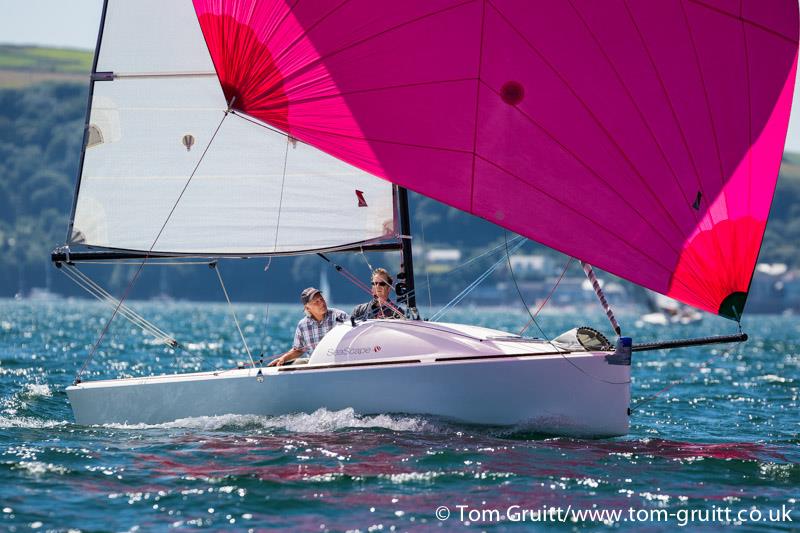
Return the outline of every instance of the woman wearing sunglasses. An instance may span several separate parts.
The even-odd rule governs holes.
[[[371,301],[357,305],[353,310],[351,316],[356,320],[378,319],[391,318],[405,318],[405,313],[395,302],[391,301],[390,296],[393,280],[388,271],[382,268],[375,268],[372,274],[371,290],[373,298]]]

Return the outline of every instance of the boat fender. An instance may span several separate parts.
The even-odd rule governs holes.
[[[632,338],[628,337],[620,337],[617,342],[615,352],[606,356],[606,360],[609,364],[630,366],[631,362],[632,346]]]
[[[259,369],[256,376],[257,376],[257,381],[258,383],[262,383],[264,380],[263,374],[261,369]]]

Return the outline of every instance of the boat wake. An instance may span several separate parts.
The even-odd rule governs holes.
[[[312,413],[300,413],[276,416],[244,415],[231,414],[216,416],[207,416],[186,418],[159,424],[103,424],[104,428],[133,430],[150,429],[188,429],[206,431],[276,430],[297,433],[327,433],[349,429],[382,429],[400,432],[439,432],[439,426],[432,420],[416,416],[388,415],[359,415],[351,408],[333,411],[322,408]]]
[[[21,390],[20,397],[30,399],[38,397],[51,397],[53,394],[48,384],[34,383],[25,383],[23,392]]]
[[[22,384],[22,389],[18,389],[10,395],[0,399],[0,428],[26,428],[33,429],[50,428],[70,424],[70,421],[52,420],[46,415],[47,409],[43,405],[49,402],[53,396],[53,392],[48,384],[44,383],[31,382]],[[44,399],[44,404],[40,403]]]
[[[13,428],[24,428],[35,429],[50,428],[72,424],[68,421],[50,420],[33,417],[19,416],[8,416],[0,415],[0,429]]]

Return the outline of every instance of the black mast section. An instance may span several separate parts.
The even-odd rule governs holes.
[[[398,204],[402,249],[401,247],[402,256],[401,271],[398,275],[399,281],[395,288],[399,303],[403,304],[409,309],[409,318],[418,319],[418,313],[416,305],[416,300],[413,265],[412,249],[410,237],[411,235],[410,220],[408,198],[408,193],[406,189],[398,186]]]
[[[69,243],[72,239],[75,215],[77,206],[78,197],[83,171],[85,157],[90,128],[91,111],[93,99],[94,87],[96,81],[113,79],[113,77],[103,76],[98,76],[97,68],[108,6],[108,0],[104,0],[93,60],[85,117],[83,136],[77,176],[69,222],[65,243]]]

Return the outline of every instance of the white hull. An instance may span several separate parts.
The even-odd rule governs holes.
[[[314,411],[322,407],[333,410],[351,407],[360,414],[399,413],[435,415],[462,422],[497,425],[521,425],[542,433],[601,437],[627,434],[631,366],[610,364],[606,359],[607,353],[546,354],[553,351],[552,345],[541,342],[507,342],[491,340],[482,328],[423,323],[421,328],[405,321],[376,321],[354,328],[339,326],[322,341],[307,365],[265,368],[259,381],[256,369],[249,369],[80,383],[66,389],[78,424],[121,423],[152,424],[190,417],[235,414],[276,415]],[[420,346],[429,344],[431,337],[460,345],[461,353],[409,354],[400,357],[391,353],[394,340],[409,353],[420,347],[401,338],[406,334],[423,341]],[[359,346],[374,346],[369,352],[359,353]],[[381,346],[370,342],[379,337]]]

